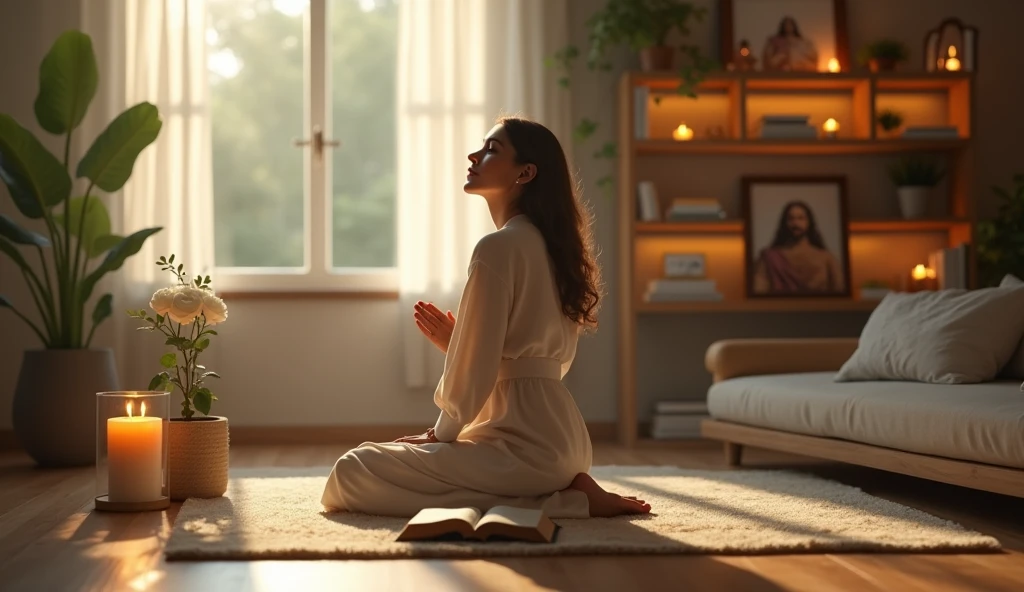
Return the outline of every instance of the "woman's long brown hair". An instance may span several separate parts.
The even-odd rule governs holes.
[[[591,213],[581,201],[581,194],[570,172],[564,152],[556,136],[540,123],[514,117],[501,117],[498,121],[503,127],[516,153],[518,164],[532,163],[537,167],[536,177],[524,186],[516,206],[519,212],[526,214],[542,234],[554,265],[556,285],[560,296],[563,314],[587,329],[597,329],[597,314],[602,297],[601,273],[595,257]]]

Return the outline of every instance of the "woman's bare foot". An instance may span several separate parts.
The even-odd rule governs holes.
[[[576,489],[586,494],[589,504],[589,512],[591,517],[610,517],[627,514],[636,514],[649,513],[651,509],[650,505],[634,497],[623,497],[604,490],[586,473],[579,473],[573,480],[568,489]]]

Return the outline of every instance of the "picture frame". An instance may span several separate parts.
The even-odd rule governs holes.
[[[704,253],[668,253],[664,255],[664,266],[663,273],[665,278],[703,278],[707,276],[706,263],[706,259]]]
[[[842,72],[851,70],[845,0],[720,0],[720,60],[731,69],[772,72],[802,71],[827,72],[829,59],[836,58]],[[789,33],[795,28],[800,41],[794,45],[786,40],[791,34],[783,34],[784,26]],[[741,57],[739,47],[745,44],[747,50]]]
[[[846,178],[842,176],[810,176],[806,177],[743,177],[742,185],[745,228],[744,253],[746,293],[748,298],[818,298],[827,297],[848,298],[852,296],[849,249]]]
[[[936,72],[945,70],[945,62],[950,45],[956,48],[962,71],[971,72],[977,70],[977,55],[978,31],[976,27],[965,25],[959,18],[946,18],[937,27],[928,31],[925,36],[923,54],[925,72]]]

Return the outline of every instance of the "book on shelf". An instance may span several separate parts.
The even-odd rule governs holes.
[[[655,413],[660,415],[663,414],[669,415],[674,414],[686,414],[705,415],[709,412],[706,401],[658,401],[655,406]]]
[[[648,122],[647,105],[650,92],[648,87],[644,86],[638,86],[634,88],[634,133],[635,139],[643,140],[648,138]]]
[[[719,201],[713,198],[675,198],[665,212],[665,219],[671,221],[689,221],[712,220],[720,220],[726,218],[725,213]]]
[[[929,267],[935,270],[938,290],[958,288],[965,289],[969,286],[968,270],[969,266],[968,259],[968,247],[965,243],[955,247],[938,249],[929,255]]]
[[[801,125],[785,124],[783,125],[765,125],[761,127],[760,134],[761,139],[817,139],[818,135],[818,131],[815,127],[808,125]]]
[[[644,294],[645,301],[650,303],[667,302],[719,302],[723,300],[723,295],[717,292],[703,293],[674,293],[652,292],[649,291]]]
[[[648,292],[653,293],[676,294],[704,294],[715,293],[717,288],[716,280],[712,279],[702,279],[659,279],[651,280],[648,285]]]
[[[711,416],[706,414],[673,414],[671,415],[656,415],[653,419],[651,430],[651,437],[658,439],[685,438],[695,438],[700,437],[700,424]]]
[[[653,182],[649,181],[642,181],[638,183],[637,197],[638,201],[638,207],[637,211],[640,220],[647,222],[660,221],[660,207],[656,188]]]
[[[902,133],[903,139],[959,139],[959,134],[957,126],[908,126]]]
[[[471,540],[476,541],[509,540],[542,543],[552,543],[559,527],[541,510],[503,506],[496,506],[485,512],[472,508],[431,508],[423,509],[410,519],[399,535],[396,541],[449,540]]]
[[[790,124],[797,125],[807,125],[810,119],[810,115],[800,114],[766,114],[761,117],[761,121],[763,125],[769,124],[778,125]]]

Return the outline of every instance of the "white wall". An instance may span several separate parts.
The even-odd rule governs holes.
[[[404,388],[401,371],[400,323],[412,322],[408,311],[399,311],[395,301],[339,301],[239,301],[231,303],[231,314],[206,363],[225,377],[216,411],[229,416],[235,425],[413,424],[433,422],[432,388],[413,391]],[[924,33],[946,16],[959,16],[980,29],[975,140],[978,152],[975,187],[982,215],[995,211],[990,185],[1007,183],[1014,171],[1024,172],[1024,159],[1019,150],[1024,124],[1017,107],[1024,102],[1024,80],[1017,75],[1021,59],[1016,43],[1020,21],[1024,21],[1024,3],[1017,0],[847,0],[851,53],[864,44],[883,36],[898,37],[912,48],[911,67],[918,68]],[[722,314],[644,319],[640,327],[640,383],[644,408],[658,397],[700,397],[709,382],[702,360],[703,350],[711,340],[724,337],[787,335],[857,335],[865,314]],[[32,2],[0,2],[0,55],[9,56],[0,62],[0,111],[31,123],[38,62],[58,33],[76,22],[76,0],[39,0]],[[601,122],[604,128],[591,142],[574,150],[597,217],[596,227],[605,277],[610,288],[614,287],[616,247],[614,198],[603,195],[593,182],[605,172],[589,155],[615,128],[617,73],[598,76],[580,68],[573,77],[572,102],[575,118],[586,116]],[[613,291],[604,305],[600,333],[582,340],[576,362],[566,381],[588,421],[613,421],[616,414],[617,296]],[[35,346],[29,331],[5,311],[0,311],[0,429],[9,429],[11,400],[22,349]],[[581,46],[586,40],[585,19],[605,0],[571,0],[570,15],[573,41]],[[701,175],[736,177],[747,166],[769,166],[744,160],[701,161]],[[11,264],[0,259],[0,291],[23,303],[27,297]],[[691,40],[717,53],[717,9],[697,28]],[[819,160],[792,158],[771,164],[798,175],[821,166]],[[132,369],[138,376],[127,378],[124,387],[143,388],[154,367]],[[0,199],[0,212],[11,214],[13,206],[6,197]],[[619,67],[634,67],[633,57],[624,54]],[[733,183],[736,201],[739,195],[738,181]]]

